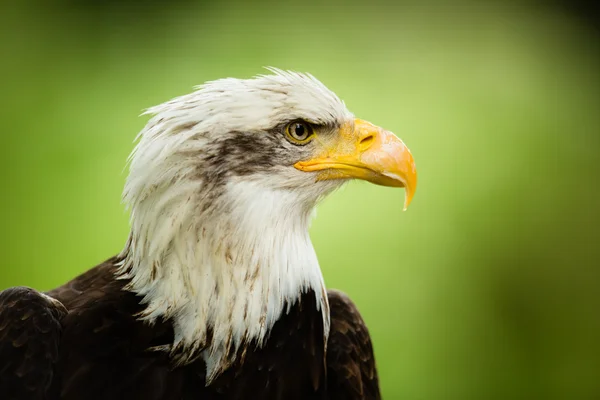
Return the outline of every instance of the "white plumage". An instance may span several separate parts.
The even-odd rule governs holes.
[[[142,318],[151,321],[164,317],[174,320],[175,341],[170,351],[182,355],[179,362],[187,362],[189,356],[202,356],[207,362],[207,384],[233,362],[241,345],[251,340],[261,343],[284,310],[284,302],[291,304],[309,288],[315,291],[323,316],[326,336],[329,329],[329,312],[322,274],[308,234],[309,223],[316,203],[323,196],[343,184],[343,180],[330,180],[316,183],[314,175],[297,170],[291,165],[278,168],[268,175],[258,174],[231,177],[220,189],[219,196],[215,198],[204,189],[207,183],[197,170],[208,146],[234,132],[261,135],[281,123],[298,118],[318,124],[351,124],[354,117],[337,96],[312,76],[271,69],[274,74],[246,80],[224,79],[201,85],[197,91],[149,109],[154,116],[138,136],[139,142],[130,159],[131,166],[124,193],[124,200],[131,211],[131,234],[120,273],[123,278],[131,278],[130,289],[144,297],[147,309]],[[200,354],[196,350],[206,347]]]

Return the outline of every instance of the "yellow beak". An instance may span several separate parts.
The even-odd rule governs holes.
[[[366,180],[379,185],[405,188],[405,197],[404,210],[406,210],[412,199],[416,190],[417,176],[414,160],[410,151],[399,138],[392,133],[363,120],[355,119],[354,121],[345,125],[340,130],[338,140],[331,148],[324,143],[325,152],[312,159],[298,162],[294,166],[299,170],[309,172],[319,171],[318,180],[341,179],[349,179],[354,178]],[[319,140],[318,136],[315,140]]]

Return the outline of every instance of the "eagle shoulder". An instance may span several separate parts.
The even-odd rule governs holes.
[[[366,325],[353,301],[345,293],[331,289],[327,291],[330,310],[331,325],[327,351],[327,380],[329,400],[344,399],[379,400],[381,398],[372,342]]]
[[[61,321],[68,312],[58,300],[27,287],[13,287],[0,292],[0,392],[3,398],[14,400],[38,400],[46,399],[52,383],[55,372],[55,367],[59,357],[59,346],[62,329]]]

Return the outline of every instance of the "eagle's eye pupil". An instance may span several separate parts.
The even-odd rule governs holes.
[[[306,131],[305,127],[304,125],[300,123],[296,123],[294,127],[294,131],[295,135],[298,139],[303,139],[305,135]]]

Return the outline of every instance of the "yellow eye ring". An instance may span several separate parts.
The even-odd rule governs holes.
[[[288,124],[285,129],[286,135],[291,142],[295,144],[302,145],[306,144],[311,141],[314,135],[314,131],[311,125],[304,121],[295,121]]]

